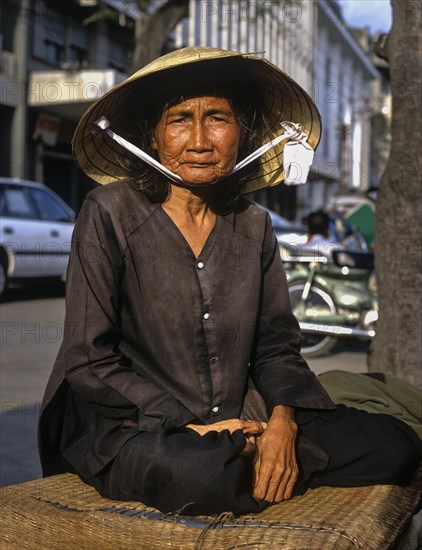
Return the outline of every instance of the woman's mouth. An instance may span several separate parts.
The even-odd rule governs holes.
[[[213,166],[215,166],[215,163],[205,162],[186,162],[185,165],[196,168],[205,168]]]

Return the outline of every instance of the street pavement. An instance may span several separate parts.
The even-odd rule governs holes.
[[[62,288],[49,284],[44,287],[38,287],[33,290],[17,289],[9,292],[5,300],[0,306],[1,337],[0,358],[0,397],[1,407],[0,430],[0,487],[41,477],[36,438],[36,431],[40,406],[45,386],[61,341],[64,316],[64,302]]]
[[[64,300],[61,286],[48,284],[29,289],[15,288],[10,290],[4,301],[0,306],[1,339],[0,356],[0,398],[1,406],[0,429],[0,486],[18,483],[41,477],[41,470],[37,452],[36,431],[40,406],[46,384],[61,342],[64,322]],[[328,370],[342,369],[354,372],[366,372],[367,343],[354,340],[343,340],[328,357],[308,359],[309,366],[318,374]]]

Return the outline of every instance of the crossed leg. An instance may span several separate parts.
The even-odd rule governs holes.
[[[231,435],[227,432],[211,432],[202,437],[190,430],[179,431],[137,434],[124,445],[111,465],[96,476],[81,475],[105,497],[122,500],[138,500],[166,512],[180,511],[186,515],[213,514],[230,511],[236,514],[257,513],[269,505],[265,502],[258,503],[252,497],[252,471],[250,459],[239,455],[246,441],[240,430]],[[404,485],[410,481],[422,457],[422,442],[414,431],[401,421],[385,414],[372,414],[338,404],[336,417],[314,414],[310,419],[307,412],[297,411],[299,430],[297,453],[300,472],[296,493],[321,485],[340,486],[360,486],[384,483]]]

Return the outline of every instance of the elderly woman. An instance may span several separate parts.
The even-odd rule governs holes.
[[[301,125],[295,144],[300,149],[316,148],[320,134],[320,120],[316,107],[304,91],[286,75],[261,58],[209,48],[187,48],[168,55],[148,65],[95,103],[81,119],[73,141],[75,157],[81,169],[102,185],[88,195],[77,220],[67,278],[65,335],[44,399],[40,425],[40,451],[45,475],[72,470],[106,497],[125,500],[138,500],[167,512],[181,510],[188,514],[216,513],[227,510],[238,514],[257,511],[316,485],[362,485],[376,483],[407,483],[421,458],[420,440],[408,426],[392,417],[334,406],[301,356],[299,327],[291,312],[286,282],[269,218],[265,212],[241,196],[246,192],[282,182],[283,138],[282,121]],[[253,152],[267,142],[273,142],[254,156]]]

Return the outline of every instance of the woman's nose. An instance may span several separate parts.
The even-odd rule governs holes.
[[[198,121],[193,124],[191,130],[189,138],[188,149],[198,152],[207,151],[212,149],[212,146],[209,140],[208,133],[205,125]]]

